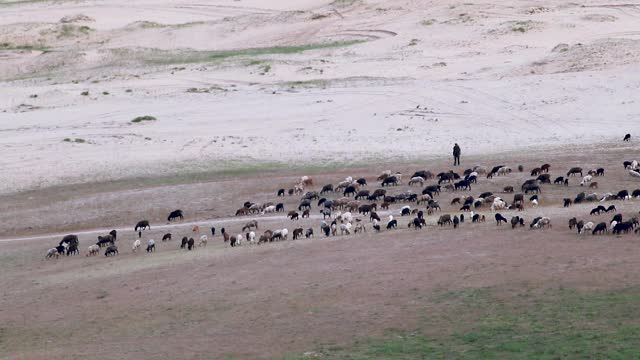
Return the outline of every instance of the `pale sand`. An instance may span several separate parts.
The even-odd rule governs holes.
[[[612,6],[613,2],[585,2],[586,7],[568,2],[486,1],[470,4],[454,1],[385,1],[255,0],[202,2],[149,0],[130,2],[118,1],[38,2],[9,5],[0,0],[0,42],[16,50],[0,50],[0,166],[0,193],[59,184],[239,168],[276,163],[316,166],[449,156],[454,141],[462,145],[463,156],[529,150],[564,144],[590,146],[603,142],[620,141],[627,131],[640,137],[640,104],[638,100],[640,45],[640,6]],[[193,60],[194,51],[235,50],[354,41],[363,43],[284,54],[251,54],[212,61]],[[59,19],[80,14],[90,17],[64,28]],[[131,125],[130,120],[139,115],[153,115],[157,121]],[[66,138],[87,140],[82,145],[62,141]],[[37,50],[22,50],[25,45],[35,46]]]

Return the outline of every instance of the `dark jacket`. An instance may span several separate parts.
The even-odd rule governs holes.
[[[457,145],[455,145],[453,149],[453,155],[456,156],[460,156],[461,152],[461,150],[459,146]]]

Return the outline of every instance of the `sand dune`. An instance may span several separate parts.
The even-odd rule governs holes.
[[[461,143],[465,154],[519,151],[564,143],[576,145],[615,140],[637,128],[637,65],[640,52],[639,6],[589,2],[584,4],[487,1],[476,3],[404,1],[260,1],[168,2],[149,0],[131,4],[120,1],[105,3],[95,1],[65,2],[1,3],[3,15],[0,21],[0,119],[3,192],[64,183],[254,166],[258,163],[280,162],[301,165],[366,162],[395,159],[415,159],[447,155],[453,142]],[[151,115],[158,120],[133,125],[132,118]]]

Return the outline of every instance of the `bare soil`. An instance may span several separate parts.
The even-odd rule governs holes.
[[[537,215],[550,216],[554,228],[543,230],[496,225],[488,207],[481,210],[488,222],[474,225],[466,221],[457,229],[435,226],[438,213],[427,218],[428,229],[406,229],[410,218],[399,216],[400,203],[391,209],[401,228],[374,234],[367,219],[367,234],[325,238],[319,235],[318,207],[314,205],[312,218],[294,222],[279,215],[236,218],[231,215],[246,201],[283,201],[287,210],[297,206],[298,196],[276,199],[276,189],[289,186],[300,174],[293,169],[289,172],[258,174],[179,185],[145,187],[145,183],[89,184],[6,196],[1,200],[4,239],[0,241],[0,357],[23,359],[134,359],[218,358],[269,359],[309,351],[321,344],[347,345],[358,339],[382,334],[387,329],[411,329],[418,325],[427,297],[435,292],[492,286],[566,286],[583,290],[640,286],[638,235],[578,235],[566,226],[569,218],[608,222],[612,215],[588,216],[593,203],[562,209],[561,198],[572,197],[584,190],[573,177],[570,186],[544,185],[539,208],[528,206],[523,215],[528,222]],[[598,193],[640,188],[640,182],[628,176],[621,163],[637,155],[637,146],[613,144],[603,149],[561,149],[540,153],[532,152],[516,159],[513,154],[482,159],[463,159],[463,166],[506,164],[516,171],[510,175],[480,180],[471,192],[442,193],[438,198],[444,213],[459,214],[458,207],[449,204],[453,197],[490,191],[498,192],[506,185],[518,186],[529,177],[529,169],[550,162],[552,178],[565,175],[570,166],[605,167],[606,176],[593,179],[599,183]],[[220,227],[238,234],[243,223],[255,217],[260,223],[260,234],[264,229],[314,227],[316,238],[232,248],[222,242]],[[92,229],[104,234],[112,228],[127,229],[119,232],[119,256],[84,257],[84,251],[97,235]],[[82,255],[45,261],[44,253],[66,232],[79,232]],[[386,168],[376,166],[314,175],[316,191],[324,183],[335,183],[347,176],[366,176],[372,189],[376,189],[375,175]],[[219,230],[207,247],[189,251],[178,250],[180,237],[191,236],[191,222],[201,225],[203,234],[211,224]],[[158,246],[157,253],[131,253],[130,246],[136,235],[131,227],[142,218],[150,219],[153,230],[145,232],[143,239],[156,238]],[[437,172],[448,169],[448,158],[432,162],[391,167],[409,176],[413,170],[428,169]],[[640,201],[613,201],[624,218],[638,215]],[[166,214],[180,207],[188,217],[182,223],[166,226]],[[175,240],[163,243],[157,240],[166,232],[172,232]],[[404,184],[389,191],[400,192],[409,188]],[[445,320],[431,331],[449,327]],[[523,174],[516,170],[519,164],[525,165]],[[508,219],[517,212],[503,211]],[[510,202],[514,194],[503,195]]]

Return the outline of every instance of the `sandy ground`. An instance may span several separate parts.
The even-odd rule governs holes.
[[[271,1],[212,1],[205,3],[153,0],[130,3],[82,1],[0,3],[3,14],[0,24],[0,99],[1,193],[56,185],[254,167],[258,164],[312,166],[369,163],[374,160],[435,158],[449,154],[453,141],[461,144],[465,154],[486,154],[526,148],[613,141],[636,129],[640,107],[635,96],[640,78],[635,68],[640,55],[638,17],[640,10],[635,5],[597,2],[582,3],[485,1],[471,4],[452,1]],[[151,115],[155,122],[131,124],[133,117]],[[314,50],[320,43],[334,46]]]
[[[639,189],[640,183],[623,169],[622,161],[640,158],[638,145],[640,28],[640,5],[603,2],[413,1],[340,0],[216,1],[0,1],[0,214],[0,359],[129,359],[221,358],[266,359],[313,350],[318,344],[345,344],[395,328],[409,330],[417,324],[426,299],[435,292],[487,286],[565,286],[573,288],[614,288],[639,286],[637,235],[578,236],[565,225],[570,216],[597,222],[610,220],[611,215],[588,216],[593,203],[562,209],[561,200],[584,190],[573,177],[569,187],[544,185],[539,209],[528,206],[523,217],[550,216],[555,227],[540,232],[495,225],[486,207],[487,222],[442,229],[435,226],[438,214],[428,217],[426,230],[407,229],[398,203],[388,212],[400,220],[400,229],[373,234],[367,217],[368,234],[283,242],[232,249],[221,242],[220,227],[238,234],[244,222],[256,217],[262,229],[319,227],[320,217],[314,203],[311,218],[293,222],[282,215],[232,216],[244,201],[283,202],[287,210],[297,207],[299,196],[276,198],[276,189],[289,188],[300,175],[312,175],[318,186],[364,175],[375,190],[377,173],[390,168],[409,176],[415,170],[448,171],[453,142],[463,146],[463,167],[523,164],[526,172],[480,181],[468,195],[522,184],[531,168],[550,162],[552,177],[564,175],[569,167],[606,168],[606,177],[597,178],[600,193]],[[130,253],[134,224],[145,218],[153,224],[143,241],[171,231],[176,239],[191,234],[191,225],[219,230],[207,247],[188,252],[179,250],[177,240],[159,244],[156,254]],[[121,254],[114,258],[78,256],[46,261],[43,254],[67,232],[80,235],[81,251],[110,229],[119,229]],[[624,217],[640,216],[640,201],[613,202]],[[460,192],[439,195],[443,213],[460,213],[450,202]],[[185,210],[185,221],[168,225],[166,215],[177,208]],[[156,119],[133,124],[132,119],[146,114]],[[620,142],[625,133],[633,133],[632,142]],[[406,180],[391,193],[408,190]]]

